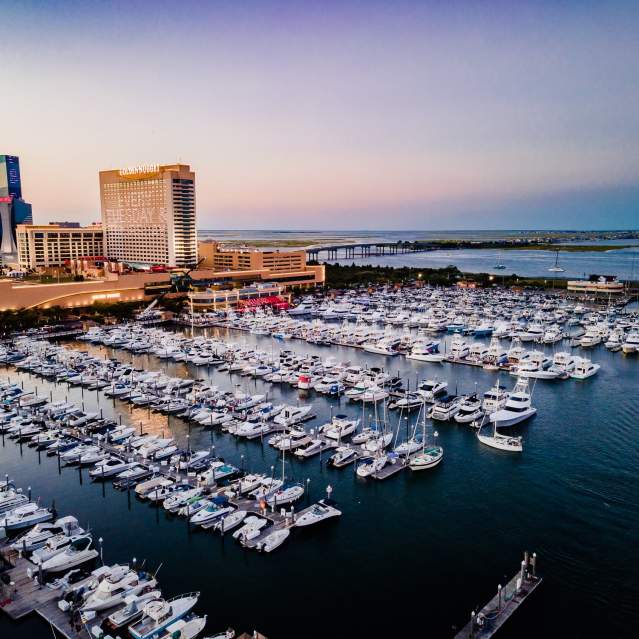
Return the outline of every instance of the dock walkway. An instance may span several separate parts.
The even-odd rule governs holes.
[[[521,564],[520,570],[503,588],[500,586],[496,595],[478,612],[473,611],[469,623],[459,632],[455,635],[455,639],[488,639],[492,637],[542,582],[542,578],[536,575],[536,555],[529,556],[527,552]]]

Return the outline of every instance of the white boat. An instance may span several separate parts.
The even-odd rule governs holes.
[[[233,538],[243,543],[252,539],[258,536],[263,528],[268,524],[268,520],[254,515],[246,516],[243,526],[233,533]]]
[[[65,572],[80,565],[96,558],[99,554],[95,549],[91,548],[92,541],[91,537],[81,537],[73,542],[64,552],[59,554],[48,560],[41,565],[43,571],[48,573]]]
[[[134,639],[156,639],[169,626],[186,615],[195,605],[199,597],[199,592],[196,592],[178,596],[169,600],[155,600],[148,603],[144,606],[142,619],[129,627],[129,632]]]
[[[495,421],[493,424],[493,431],[492,435],[483,435],[480,427],[477,433],[478,440],[483,444],[496,449],[511,452],[523,452],[522,438],[507,436],[500,433],[497,430],[498,423]]]
[[[267,495],[266,500],[267,504],[274,507],[278,507],[284,505],[289,504],[301,498],[305,491],[304,487],[300,484],[291,484],[293,485],[283,486]]]
[[[10,511],[20,506],[27,504],[29,501],[28,497],[18,490],[9,489],[0,493],[0,514]]]
[[[106,625],[111,629],[116,630],[122,627],[127,626],[133,623],[143,615],[143,606],[152,601],[161,599],[161,592],[157,590],[152,591],[137,595],[127,595],[124,599],[125,606],[107,617]]]
[[[419,384],[417,392],[423,396],[426,402],[435,402],[436,397],[446,392],[447,386],[447,382],[434,379],[428,379]]]
[[[108,576],[101,581],[95,591],[90,594],[85,600],[81,610],[83,611],[100,611],[109,609],[124,602],[125,597],[133,595],[137,595],[145,589],[152,589],[158,584],[153,576],[143,573],[139,574],[134,570],[129,570],[126,574],[115,578]]]
[[[509,427],[528,419],[537,413],[536,409],[531,404],[531,394],[529,390],[528,379],[519,377],[513,390],[509,395],[504,407],[490,414],[489,418],[491,422],[497,422],[500,427]]]
[[[232,513],[235,510],[229,506],[219,505],[215,503],[211,503],[209,506],[194,514],[189,520],[191,524],[205,526],[211,524],[220,518]]]
[[[482,402],[479,398],[476,393],[463,398],[458,411],[454,416],[455,421],[459,423],[469,423],[477,420],[483,418]]]
[[[494,386],[483,393],[482,407],[485,413],[491,413],[504,407],[508,398],[509,394],[507,391],[505,386],[500,385],[499,380],[497,380]]]
[[[429,415],[431,419],[442,421],[447,421],[453,419],[460,409],[463,399],[464,398],[454,395],[447,395],[435,401],[431,409]]]
[[[304,527],[315,524],[330,518],[341,516],[341,511],[334,507],[334,502],[331,500],[323,499],[309,508],[301,515],[296,518],[294,526],[299,527]]]
[[[107,478],[121,473],[136,465],[135,463],[124,462],[123,460],[115,457],[109,457],[111,458],[104,459],[100,461],[89,471],[89,475],[94,479]]]
[[[353,448],[349,446],[340,446],[329,460],[330,465],[339,468],[347,465],[353,462],[357,459],[357,451]]]
[[[319,433],[323,434],[326,438],[338,441],[342,440],[349,436],[356,431],[359,425],[360,421],[359,419],[355,420],[349,419],[346,415],[338,414],[332,418],[331,422],[325,424],[318,429]]]
[[[593,363],[590,359],[584,358],[576,358],[575,366],[570,375],[574,379],[578,379],[583,380],[595,375],[601,367],[601,365],[597,363]]]
[[[70,536],[63,533],[57,534],[49,538],[44,545],[33,552],[30,558],[31,562],[37,565],[41,564],[55,556],[65,551],[70,544],[81,536],[90,536],[90,534],[85,534],[83,531],[77,535]]]
[[[287,528],[283,528],[275,531],[266,536],[263,540],[258,543],[256,547],[259,551],[266,552],[271,552],[283,544],[290,535],[290,530]]]
[[[223,534],[232,530],[242,523],[248,514],[248,511],[242,510],[237,510],[230,513],[215,523],[213,529],[222,533]]]
[[[83,530],[78,524],[78,520],[72,516],[67,516],[50,523],[43,522],[38,524],[28,531],[15,539],[11,545],[12,550],[24,552],[31,552],[45,545],[48,539],[62,533],[70,536],[76,534],[83,532]]]
[[[195,639],[205,627],[207,616],[202,617],[194,615],[190,615],[188,618],[182,618],[167,626],[163,634],[159,635],[157,639],[174,639],[177,637],[180,639]]]
[[[415,471],[429,469],[435,467],[442,461],[444,452],[441,446],[430,445],[432,446],[425,446],[420,453],[412,456],[409,460],[409,468]]]
[[[30,527],[39,523],[49,521],[53,519],[53,514],[49,509],[43,508],[35,503],[27,503],[3,514],[0,520],[0,527],[5,528],[6,531],[14,531]]]
[[[311,405],[306,406],[285,406],[283,410],[273,419],[274,423],[280,426],[292,426],[304,420],[304,418],[308,416],[312,409]]]
[[[378,472],[384,468],[389,461],[388,456],[384,453],[374,457],[364,458],[357,467],[356,474],[360,477],[368,477]]]

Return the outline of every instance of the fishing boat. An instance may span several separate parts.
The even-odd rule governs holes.
[[[536,408],[532,406],[531,401],[531,392],[530,392],[527,378],[520,377],[505,403],[504,407],[490,414],[489,418],[491,422],[498,422],[501,427],[509,427],[524,421],[536,414]]]

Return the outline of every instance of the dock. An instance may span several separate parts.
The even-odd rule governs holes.
[[[41,584],[38,579],[36,566],[9,547],[5,547],[0,552],[2,559],[11,566],[5,573],[9,580],[8,584],[2,583],[0,588],[1,596],[0,607],[12,620],[17,621],[35,612],[67,639],[79,639],[86,636],[86,630],[77,617],[77,623],[73,625],[71,613],[60,610],[57,604],[64,594],[62,588],[54,588]],[[90,625],[101,624],[114,609],[110,609],[96,615]],[[73,587],[80,587],[86,582],[91,581],[94,577],[90,577],[73,585]]]
[[[496,595],[478,612],[473,611],[469,622],[462,630],[455,635],[455,639],[487,639],[493,637],[495,634],[542,582],[542,578],[536,574],[536,568],[537,558],[535,552],[531,556],[526,552],[518,573],[503,587],[499,584]]]

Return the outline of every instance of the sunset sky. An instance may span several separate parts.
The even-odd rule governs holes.
[[[33,203],[35,222],[74,218],[86,223],[99,219],[98,170],[146,163],[188,162],[196,172],[199,228],[391,229],[639,227],[639,2],[402,2],[187,2],[20,2],[0,0],[2,98],[0,102],[0,153],[20,155],[25,198]]]

